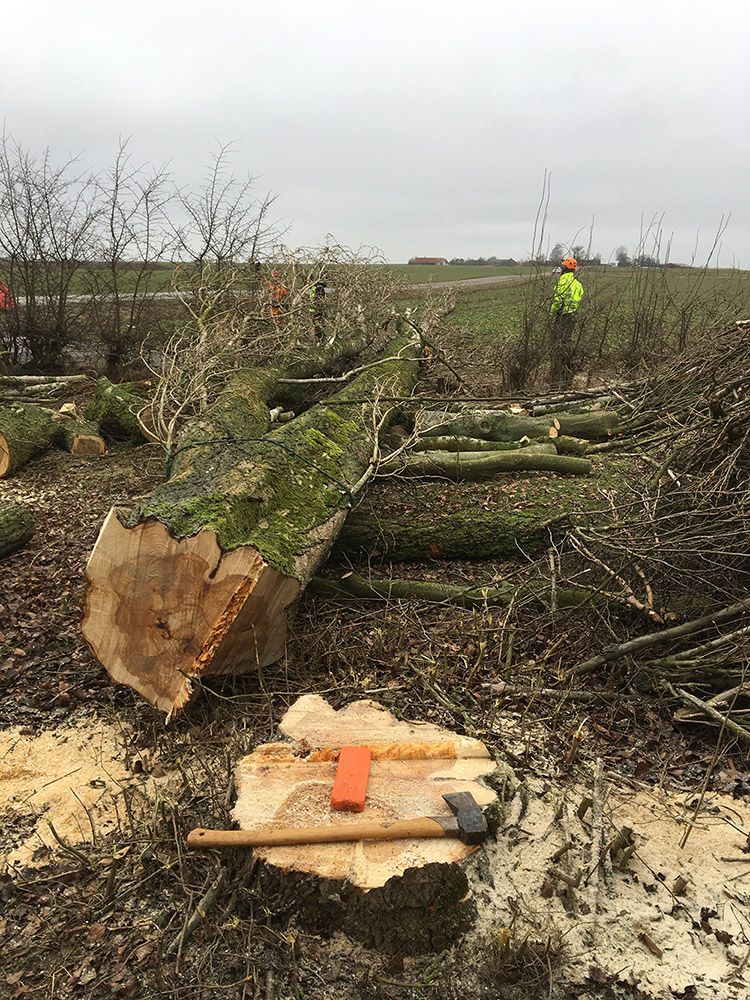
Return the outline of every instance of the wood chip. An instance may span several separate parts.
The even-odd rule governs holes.
[[[639,939],[654,956],[661,959],[663,956],[663,951],[645,931],[638,934]]]

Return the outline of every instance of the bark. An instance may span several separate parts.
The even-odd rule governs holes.
[[[530,441],[496,441],[462,436],[438,435],[421,438],[410,448],[410,453],[416,453],[428,451],[471,452],[517,451],[529,445]]]
[[[178,470],[139,509],[128,514],[111,510],[89,560],[84,636],[113,679],[131,686],[157,707],[171,713],[186,705],[199,678],[222,673],[248,671],[275,661],[284,651],[287,627],[286,612],[328,552],[345,519],[353,489],[370,473],[373,444],[370,436],[379,405],[347,406],[352,398],[410,394],[415,383],[421,347],[418,335],[398,336],[385,350],[399,359],[361,373],[347,387],[290,422],[254,441],[231,440],[207,441],[183,450]]]
[[[553,402],[533,406],[531,414],[535,417],[553,414],[558,415],[562,413],[580,413],[591,412],[595,409],[600,410],[611,406],[615,401],[610,394],[597,397],[588,397],[574,398],[560,402]]]
[[[364,813],[339,814],[336,821],[356,824],[448,814],[442,794],[467,789],[484,809],[494,831],[502,820],[503,803],[516,784],[510,771],[491,759],[483,743],[427,723],[399,721],[373,701],[358,701],[336,712],[318,695],[300,697],[281,721],[279,742],[259,747],[238,763],[235,774],[237,801],[232,817],[244,831],[331,823],[329,802],[339,748],[353,744],[368,746],[373,754]],[[263,897],[275,912],[292,910],[303,924],[327,933],[337,928],[383,951],[415,954],[442,950],[454,943],[474,922],[476,911],[468,875],[474,864],[483,860],[484,848],[467,846],[453,837],[257,848],[253,852]]]
[[[146,439],[138,419],[138,414],[146,405],[151,395],[151,387],[146,383],[113,383],[103,377],[97,381],[94,397],[86,408],[84,415],[88,419],[96,422],[107,437],[117,440],[127,440],[140,443]]]
[[[0,501],[0,558],[4,557],[22,547],[30,540],[34,533],[34,523],[32,515],[24,506],[10,501]]]
[[[426,411],[420,416],[419,427],[420,433],[424,436],[452,434],[502,441],[519,440],[524,437],[555,436],[559,434],[596,441],[608,439],[619,428],[619,415],[611,410],[591,413],[577,413],[563,412],[547,416],[534,417],[497,411],[484,411],[455,415],[442,412]]]
[[[49,384],[58,384],[69,385],[75,383],[89,382],[89,376],[84,374],[78,375],[0,375],[0,387],[5,388],[9,387],[46,386]]]
[[[692,635],[721,623],[732,620],[750,612],[750,597],[735,604],[702,617],[661,631],[640,636],[618,645],[610,647],[599,654],[578,664],[569,671],[569,676],[579,676],[590,673],[609,663],[641,652],[667,642],[679,640],[688,635]]]
[[[379,554],[395,562],[421,562],[427,559],[504,559],[541,553],[556,538],[561,536],[569,525],[569,514],[545,516],[538,509],[498,510],[487,511],[480,508],[459,513],[422,510],[407,516],[378,518],[355,510],[348,518],[334,547],[333,556],[339,558],[359,558]]]
[[[54,442],[58,429],[50,410],[28,404],[18,404],[10,406],[0,407],[0,479],[17,471],[33,457],[50,447]]]
[[[380,469],[380,474],[395,474],[412,478],[436,476],[458,481],[474,481],[488,478],[500,473],[538,471],[585,476],[591,472],[591,463],[585,459],[557,455],[554,444],[530,446],[517,451],[488,453],[431,451],[415,455],[401,455],[392,461],[384,463]]]
[[[354,572],[340,578],[314,577],[308,585],[308,591],[316,595],[333,599],[386,600],[413,600],[452,605],[467,608],[482,608],[486,606],[507,606],[530,600],[549,608],[553,597],[549,582],[541,580],[519,584],[505,581],[484,585],[468,587],[436,582],[404,579],[381,579],[365,578]],[[590,592],[575,588],[558,588],[554,591],[557,607],[576,607],[592,599]]]

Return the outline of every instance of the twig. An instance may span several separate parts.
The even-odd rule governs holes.
[[[90,867],[90,863],[84,854],[66,843],[62,837],[58,834],[51,820],[48,820],[47,823],[50,831],[55,840],[64,851],[79,860],[82,865],[86,867]]]
[[[223,867],[214,881],[198,903],[192,915],[181,932],[172,942],[167,950],[167,954],[172,954],[182,949],[196,929],[206,918],[215,903],[220,890],[224,883],[226,876],[225,870]]]
[[[568,676],[579,676],[593,672],[606,664],[652,647],[656,645],[686,636],[736,617],[750,610],[750,597],[735,604],[703,617],[662,631],[645,635],[612,647],[593,657],[576,665],[568,672]]]

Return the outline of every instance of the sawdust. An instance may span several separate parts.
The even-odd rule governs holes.
[[[482,949],[488,936],[514,925],[515,933],[562,939],[567,960],[561,975],[566,982],[595,983],[613,979],[635,987],[649,997],[689,996],[697,999],[747,997],[750,978],[744,964],[750,948],[750,853],[746,853],[750,808],[728,796],[708,795],[684,848],[679,846],[693,815],[694,799],[653,789],[612,788],[604,806],[604,839],[607,844],[624,825],[635,832],[635,853],[628,859],[605,857],[605,864],[596,864],[602,853],[595,851],[590,809],[581,820],[577,806],[590,791],[581,786],[566,789],[540,783],[530,790],[526,809],[518,798],[506,834],[485,847],[492,886],[475,886],[475,895],[484,900],[473,936],[475,948]],[[564,870],[575,879],[580,872],[581,884],[573,890],[549,873],[552,868]],[[561,859],[554,856],[566,842],[572,845]],[[552,887],[548,899],[541,892],[545,882]]]
[[[4,828],[3,849],[0,853],[0,869],[13,873],[25,867],[37,868],[46,865],[54,854],[60,855],[62,848],[50,831],[50,822],[60,838],[69,846],[92,843],[117,829],[123,811],[118,809],[118,801],[126,788],[136,788],[150,799],[169,782],[168,776],[156,768],[159,777],[133,773],[129,766],[134,750],[128,748],[126,734],[103,722],[84,719],[75,724],[30,735],[15,727],[0,733],[0,828]]]

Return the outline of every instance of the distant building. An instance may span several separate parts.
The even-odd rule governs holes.
[[[448,260],[443,257],[412,257],[408,263],[412,265],[448,265]]]

